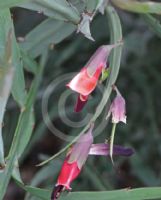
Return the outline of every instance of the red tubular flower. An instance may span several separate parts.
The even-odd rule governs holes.
[[[81,136],[78,140],[76,144],[72,147],[65,160],[63,164],[54,190],[51,197],[51,200],[55,200],[59,197],[60,193],[66,189],[67,190],[71,190],[71,189],[70,185],[73,180],[77,178],[77,177],[80,173],[83,166],[88,156],[90,149],[91,146],[93,142],[93,138],[92,133],[93,126],[92,126],[87,133]]]
[[[81,170],[81,168],[80,170],[76,161],[72,163],[69,163],[69,155],[65,160],[62,166],[62,169],[60,173],[58,178],[57,183],[58,187],[60,185],[64,186],[67,190],[71,190],[70,185],[73,180],[78,176]]]
[[[91,144],[93,143],[93,139],[92,132],[93,127],[91,127],[88,132],[80,137],[77,142],[70,150],[68,153],[66,158],[63,164],[54,189],[51,196],[51,200],[56,200],[60,195],[62,191],[66,190],[70,191],[71,189],[70,185],[74,179],[75,180],[77,178],[81,171],[83,166],[85,163],[87,159],[88,155],[90,155],[109,156],[110,152],[110,148],[109,144],[102,143],[98,144]],[[135,152],[130,148],[125,148],[121,146],[117,145],[114,145],[113,151],[115,156],[116,155],[126,156],[130,156]]]
[[[100,47],[99,47],[94,54],[90,59],[83,69],[66,85],[71,89],[79,94],[75,108],[75,111],[78,112],[82,110],[88,99],[88,97],[96,87],[97,85],[98,80],[103,69],[105,70],[108,57],[111,51],[116,45],[104,45]]]

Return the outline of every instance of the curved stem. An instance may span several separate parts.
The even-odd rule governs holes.
[[[120,44],[118,47],[114,48],[113,52],[111,56],[110,63],[111,68],[110,69],[110,74],[109,79],[108,79],[106,84],[106,88],[103,95],[102,99],[96,110],[96,111],[91,120],[80,133],[78,136],[77,136],[69,143],[62,149],[57,153],[48,159],[44,161],[37,165],[37,166],[41,166],[47,163],[52,160],[56,157],[63,153],[65,151],[75,142],[76,142],[79,137],[89,128],[91,123],[94,122],[99,117],[108,101],[112,90],[112,87],[111,87],[115,82],[117,78],[120,66],[121,56],[122,51],[122,47]],[[110,32],[111,43],[120,43],[121,40],[122,42],[122,30],[119,17],[117,14],[117,13],[113,7],[112,6],[108,6],[106,12],[107,10],[107,16],[109,24],[109,28]]]
[[[114,123],[112,127],[111,135],[110,146],[110,157],[113,165],[114,165],[113,156],[113,149],[114,139],[116,128],[116,123]]]

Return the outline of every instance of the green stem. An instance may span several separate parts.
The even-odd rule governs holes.
[[[111,68],[110,72],[110,76],[106,84],[106,88],[103,95],[102,99],[96,110],[96,111],[91,120],[86,126],[80,133],[78,136],[77,136],[69,143],[62,149],[59,152],[52,156],[48,159],[42,162],[38,165],[36,166],[41,166],[47,163],[55,158],[61,154],[69,148],[72,144],[76,142],[79,137],[86,131],[87,131],[90,126],[91,122],[95,122],[95,120],[99,117],[108,101],[112,90],[112,87],[111,87],[115,82],[117,78],[120,66],[121,56],[122,50],[122,46],[117,46],[119,47],[114,48],[113,52],[111,56],[110,63]],[[114,44],[119,42],[122,41],[122,31],[119,17],[117,14],[117,13],[113,7],[109,6],[107,8],[107,15],[109,22],[109,28],[110,32],[111,42],[112,43]]]
[[[110,154],[111,160],[114,166],[113,157],[113,149],[114,139],[116,128],[116,123],[113,123],[111,134],[110,147]]]

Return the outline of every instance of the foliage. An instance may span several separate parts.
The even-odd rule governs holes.
[[[161,27],[160,22],[161,2],[112,0],[108,2],[101,0],[86,0],[82,1],[72,0],[6,0],[0,2],[0,102],[1,120],[0,141],[0,200],[4,198],[12,176],[15,183],[26,192],[25,200],[44,199],[50,199],[50,194],[61,167],[63,153],[89,128],[91,121],[98,127],[94,133],[100,132],[100,125],[102,129],[101,134],[94,139],[99,143],[106,138],[109,140],[111,125],[104,122],[108,109],[108,104],[112,95],[112,85],[116,83],[127,101],[127,112],[128,122],[126,126],[117,126],[116,143],[128,144],[135,149],[135,155],[127,160],[120,158],[114,159],[115,167],[120,166],[120,174],[113,169],[110,161],[103,158],[90,157],[79,178],[73,184],[74,193],[62,195],[60,199],[127,199],[136,200],[161,198],[160,163],[159,158],[161,154],[160,117],[160,95],[158,91],[161,84],[159,67],[160,59],[160,47]],[[67,90],[65,85],[73,75],[68,73],[79,71],[98,46],[110,43],[115,44],[124,42],[114,49],[110,57],[109,70],[106,81],[102,83],[103,90],[98,88],[92,95],[92,99],[88,103],[82,113],[73,113],[73,107],[75,96],[70,94],[65,103],[62,101]],[[21,170],[29,157],[32,157],[32,152],[36,152],[35,161],[31,169],[41,161],[42,168],[36,168],[36,173],[28,185],[21,177]],[[45,136],[53,137],[53,148],[51,157],[36,149]],[[50,98],[48,102],[49,118],[43,113],[43,97],[47,98],[48,85],[54,80],[54,89],[50,94]],[[52,135],[52,131],[47,130],[46,124],[50,127],[51,121],[55,126],[54,133],[59,130],[65,134],[66,144]],[[90,16],[84,25],[80,27],[84,13]],[[122,188],[131,187],[135,189],[112,190],[117,187]],[[73,123],[63,122],[68,117]],[[78,29],[81,34],[75,34]],[[105,11],[104,16],[99,13]],[[94,38],[94,42],[87,39]],[[69,128],[69,124],[75,124]],[[8,99],[10,92],[12,96]],[[83,123],[78,123],[83,119]]]

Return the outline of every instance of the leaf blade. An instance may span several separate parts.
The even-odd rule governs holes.
[[[1,182],[2,183],[0,186],[0,200],[4,199],[3,198],[13,170],[15,162],[17,158],[17,154],[20,149],[19,150],[19,146],[24,130],[25,125],[26,127],[26,122],[29,121],[31,112],[32,112],[32,108],[34,101],[36,97],[36,94],[38,87],[39,86],[42,74],[45,63],[44,59],[43,59],[39,69],[32,85],[28,95],[27,96],[25,104],[25,109],[21,111],[21,113],[19,117],[18,123],[15,131],[14,138],[12,142],[11,149],[10,147],[9,155],[6,162],[7,163],[4,173],[0,174]],[[44,53],[43,58],[45,55]]]
[[[118,190],[95,192],[74,192],[64,195],[60,197],[60,200],[76,200],[74,199],[80,200],[84,199],[85,200],[99,200],[97,199],[106,200],[130,200],[144,200],[161,198],[161,187],[148,187],[146,188],[127,189],[124,189]],[[25,190],[32,194],[32,195],[40,198],[41,199],[46,200],[50,199],[50,195],[51,191],[49,190],[31,187],[32,186],[25,186]]]
[[[40,55],[45,50],[43,49],[48,49],[48,46],[51,44],[57,44],[68,36],[74,31],[76,27],[74,25],[67,23],[62,22],[57,20],[51,19],[47,19],[40,24],[34,29],[26,35],[25,40],[22,44],[21,42],[21,48],[25,51],[29,53],[32,58],[34,58]],[[43,30],[49,30],[44,32]],[[39,37],[36,36],[39,35]]]
[[[17,5],[17,4],[27,1],[31,1],[29,0],[7,0],[3,1],[0,1],[0,9],[3,9],[10,8]]]
[[[141,2],[134,0],[112,0],[112,3],[116,6],[124,10],[125,10],[138,13],[148,13],[161,14],[161,3],[153,2],[149,1],[145,2]]]
[[[161,25],[160,21],[156,19],[156,18],[149,14],[142,14],[141,16],[147,24],[155,34],[159,37],[161,37]]]
[[[22,4],[18,5],[21,7],[36,11],[41,12],[47,16],[53,18],[66,21],[69,21],[75,24],[78,24],[80,20],[80,15],[77,9],[70,5],[67,1],[63,0],[58,0],[60,1],[54,0],[32,0],[32,1]]]

